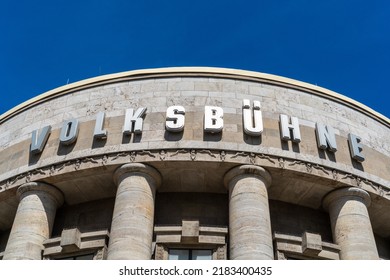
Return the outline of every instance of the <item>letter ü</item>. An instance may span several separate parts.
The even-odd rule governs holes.
[[[253,104],[253,115],[250,106],[250,102],[248,99],[244,99],[243,102],[243,117],[244,133],[245,133],[251,136],[259,136],[262,134],[263,130],[263,124],[261,108],[260,101],[254,101]]]

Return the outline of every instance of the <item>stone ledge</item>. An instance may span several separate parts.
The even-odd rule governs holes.
[[[227,227],[219,227],[203,226],[199,226],[198,222],[191,224],[186,221],[182,224],[185,226],[156,226],[154,228],[154,232],[156,235],[156,243],[179,243],[184,242],[194,244],[225,244],[228,231]],[[187,229],[191,226],[191,230]],[[182,229],[185,227],[184,231]]]
[[[79,233],[77,228],[73,229],[64,230],[61,237],[59,237],[48,239],[43,243],[44,247],[43,256],[44,258],[48,258],[53,256],[57,256],[62,254],[78,252],[84,250],[98,250],[103,248],[107,246],[109,235],[108,230],[94,231],[93,232]],[[75,232],[79,234],[71,234]]]
[[[323,242],[320,235],[314,233],[304,232],[303,237],[289,235],[285,234],[275,233],[273,235],[273,239],[276,245],[276,249],[279,255],[286,255],[285,254],[304,258],[307,257],[315,257],[321,259],[328,259],[339,260],[339,255],[340,247],[335,244],[327,242]]]
[[[282,151],[278,151],[262,147],[258,147],[256,153],[251,150],[229,150],[213,147],[205,149],[198,149],[180,148],[176,147],[175,149],[170,148],[162,149],[146,149],[127,151],[112,151],[102,154],[100,150],[88,156],[76,153],[73,157],[67,157],[66,160],[57,160],[47,161],[38,167],[24,166],[0,176],[0,194],[5,191],[14,188],[31,181],[41,181],[53,176],[68,173],[85,170],[92,168],[104,168],[117,166],[129,162],[140,163],[189,161],[199,161],[222,162],[242,164],[250,164],[273,168],[277,168],[295,171],[333,180],[346,185],[359,187],[371,193],[377,194],[390,201],[390,182],[374,175],[365,173],[342,164],[337,164],[312,157],[304,156],[290,152]]]

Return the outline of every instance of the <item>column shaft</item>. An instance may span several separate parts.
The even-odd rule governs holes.
[[[245,259],[268,260],[274,258],[268,198],[267,189],[270,185],[271,181],[271,176],[266,170],[257,166],[245,165],[231,169],[225,176],[225,184],[229,191],[229,237],[230,259]]]
[[[43,242],[50,237],[57,208],[63,203],[63,196],[61,192],[53,186],[39,182],[32,182],[23,185],[17,190],[20,200],[13,225],[10,234],[4,254],[3,260],[14,260],[18,259],[33,260],[38,260],[42,259]]]
[[[151,259],[154,218],[154,214],[155,192],[161,181],[160,175],[158,171],[151,167],[140,163],[132,163],[121,166],[115,173],[115,178],[118,187],[116,197],[112,221],[109,246],[108,251],[108,259],[123,260],[144,260]]]
[[[324,208],[328,209],[330,217],[334,241],[334,242],[340,246],[340,258],[347,260],[364,260],[379,259],[378,253],[370,220],[367,208],[370,204],[370,195],[365,191],[355,187],[349,187],[334,191],[327,195],[324,200]]]

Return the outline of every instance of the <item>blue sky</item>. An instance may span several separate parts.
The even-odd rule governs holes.
[[[335,0],[318,1],[308,0],[223,0],[200,0],[194,1],[180,0],[111,0],[107,1],[93,0],[72,1],[18,0],[2,0],[0,4],[0,114],[35,96],[65,84],[100,75],[138,69],[174,66],[209,66],[234,68],[268,73],[283,76],[318,85],[352,98],[389,117],[390,43],[390,0],[355,1]]]

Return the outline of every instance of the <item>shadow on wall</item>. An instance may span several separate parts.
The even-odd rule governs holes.
[[[10,234],[10,230],[2,232],[0,230],[0,252],[4,252],[7,244],[8,239]]]
[[[191,192],[187,193],[162,193],[158,192],[156,196],[155,219],[156,225],[181,225],[183,220],[199,220],[200,225],[219,226],[228,226],[228,194],[198,193]]]
[[[37,164],[40,160],[42,153],[35,154],[31,152],[29,152],[29,166]]]
[[[320,158],[322,159],[329,160],[333,162],[337,162],[335,153],[327,150],[323,150],[318,148],[318,153]]]
[[[300,153],[300,150],[299,143],[297,143],[289,141],[285,141],[281,140],[281,146],[283,150],[288,151],[290,150],[289,142],[291,142],[291,147],[292,151],[296,153]]]
[[[102,148],[106,145],[107,139],[108,138],[101,139],[93,138],[92,145],[92,149],[98,148]]]
[[[204,132],[203,135],[203,141],[217,142],[222,140],[222,133],[212,133]]]
[[[67,205],[65,204],[57,210],[55,221],[53,226],[52,237],[61,236],[62,229],[77,228],[82,232],[94,231],[95,230],[110,229],[115,200],[115,198],[104,199],[95,201],[87,202],[75,205]]]
[[[185,131],[177,132],[173,133],[168,131],[165,131],[164,135],[164,139],[167,141],[179,141],[183,138],[184,132]]]
[[[243,140],[246,144],[253,145],[261,145],[262,143],[262,138],[261,134],[260,136],[251,136],[244,133],[243,134]]]
[[[364,167],[363,164],[353,159],[351,159],[351,163],[355,169],[357,169],[361,171],[364,171]]]
[[[76,144],[76,142],[73,143],[69,145],[60,144],[58,149],[57,154],[59,156],[66,155],[72,152],[73,151]]]
[[[275,232],[297,236],[301,236],[305,231],[314,232],[320,234],[324,242],[333,242],[329,214],[320,210],[317,210],[297,205],[275,200],[270,200],[270,210],[272,229]]]
[[[133,133],[129,135],[123,134],[122,139],[122,144],[136,143],[140,143],[142,139],[142,134],[135,134]]]

